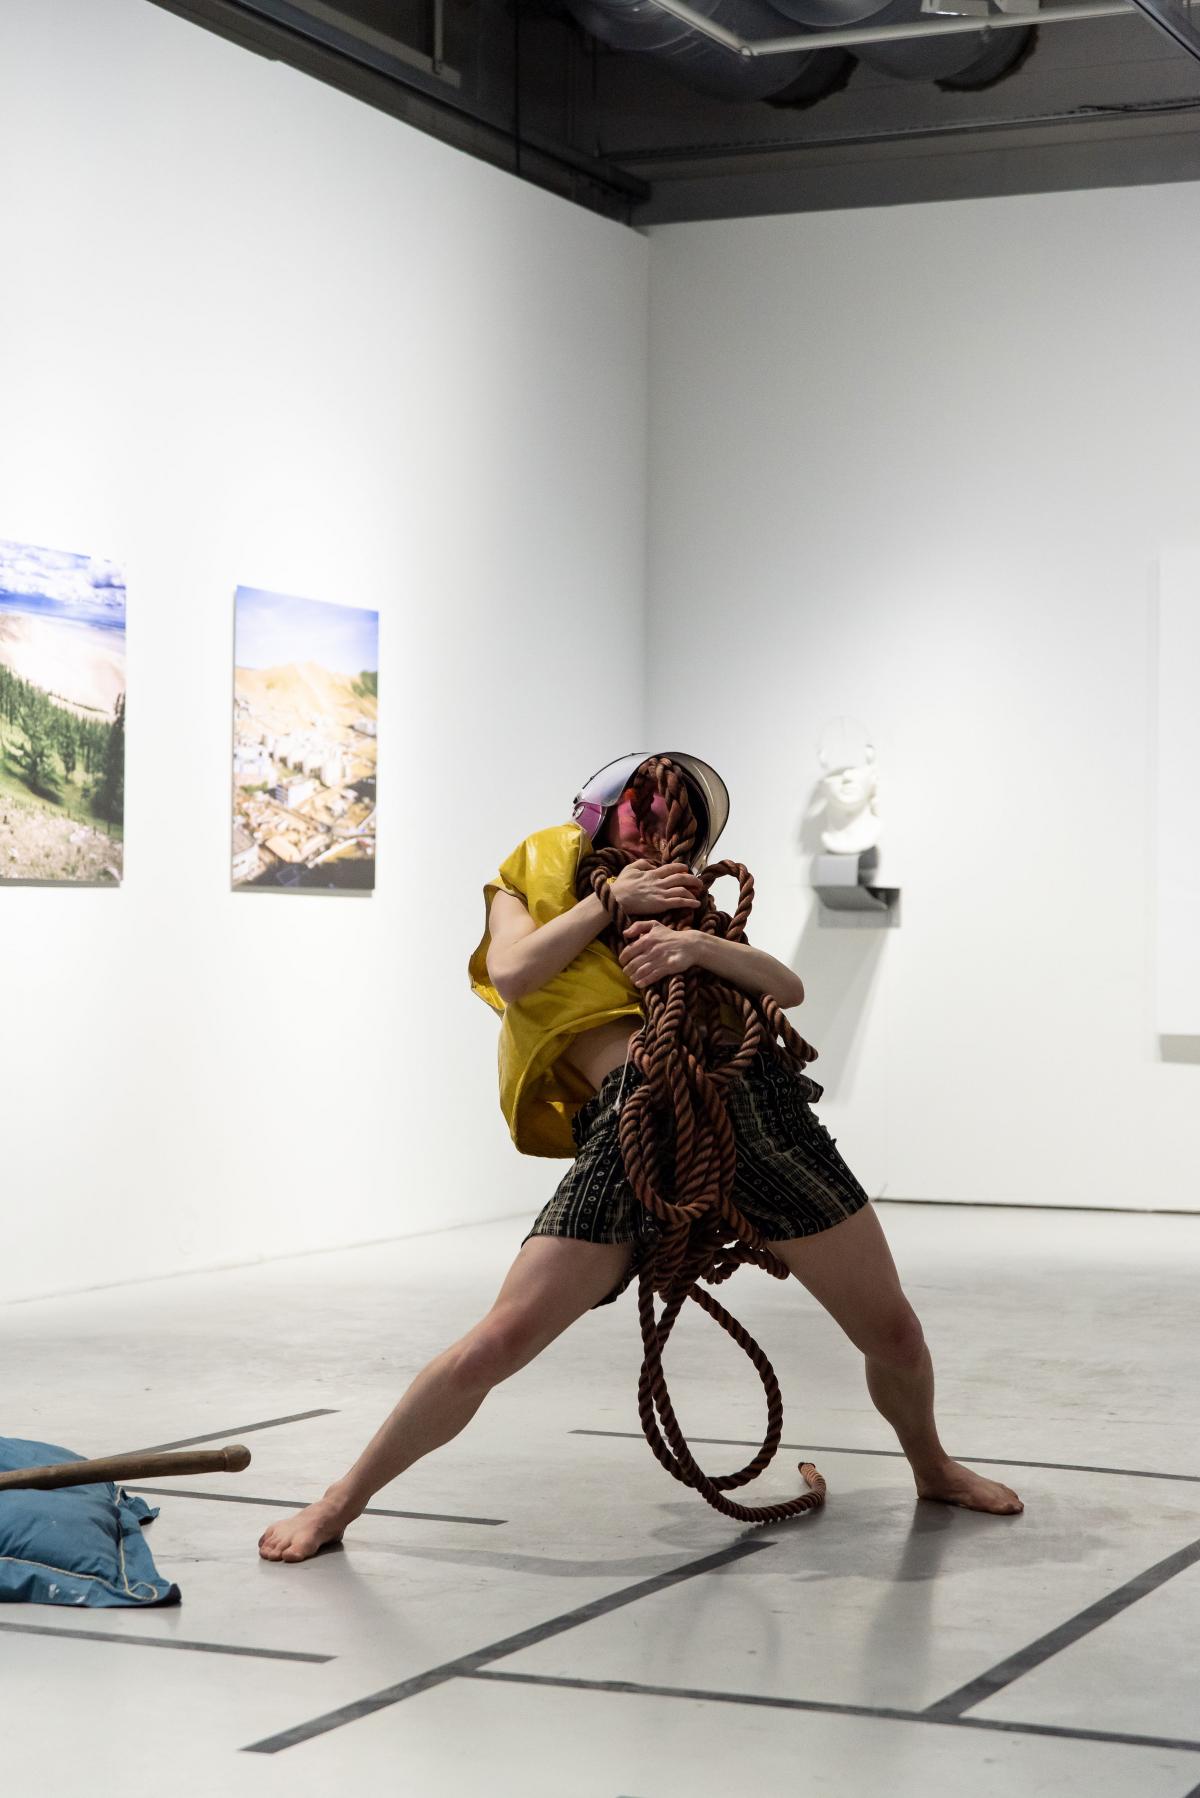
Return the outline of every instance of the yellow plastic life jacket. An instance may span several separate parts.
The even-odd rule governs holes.
[[[501,865],[497,877],[484,887],[485,931],[468,964],[472,989],[501,1016],[498,1058],[501,1109],[517,1148],[524,1154],[570,1158],[576,1153],[570,1119],[594,1090],[562,1057],[572,1040],[583,1031],[620,1018],[641,1019],[642,1009],[637,990],[623,971],[612,949],[598,940],[589,944],[559,973],[522,998],[505,1004],[491,983],[487,968],[491,901],[499,889],[521,898],[539,927],[576,904],[575,879],[581,855],[592,852],[591,840],[578,824],[568,823],[536,832],[519,845]]]

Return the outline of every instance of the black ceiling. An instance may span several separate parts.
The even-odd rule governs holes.
[[[175,0],[152,1],[257,52],[283,61],[467,150],[596,210],[636,224],[1200,178],[1200,63],[1142,14],[1040,26],[1032,53],[999,83],[982,91],[949,91],[929,81],[902,81],[857,62],[841,89],[808,106],[716,99],[685,86],[651,59],[604,48],[555,0]]]

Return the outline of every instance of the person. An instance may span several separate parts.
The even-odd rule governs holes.
[[[486,1316],[421,1370],[351,1468],[314,1503],[263,1531],[258,1550],[267,1561],[302,1561],[338,1539],[382,1487],[461,1432],[493,1389],[529,1363],[588,1310],[617,1299],[654,1239],[655,1226],[625,1180],[615,1125],[623,1098],[642,1077],[630,1062],[630,1047],[645,1018],[639,994],[678,970],[698,965],[752,998],[770,995],[784,1010],[802,1002],[803,984],[789,967],[755,946],[680,925],[702,903],[705,887],[698,874],[727,817],[728,797],[719,776],[696,756],[628,756],[606,766],[577,796],[574,821],[527,837],[485,889],[486,930],[470,964],[473,988],[501,1014],[500,1100],[517,1147],[530,1154],[571,1155],[573,1164],[526,1236]],[[771,1251],[826,1309],[864,1357],[868,1395],[899,1438],[920,1497],[996,1514],[1015,1514],[1024,1507],[1014,1491],[955,1462],[941,1444],[933,1412],[934,1374],[920,1322],[903,1290],[877,1214],[810,1106],[821,1089],[781,1054],[761,1052],[725,1096],[738,1151],[733,1200],[769,1243]],[[648,777],[673,768],[697,823],[689,859],[661,859],[668,803]],[[580,863],[597,851],[616,851],[612,891],[629,922],[620,948],[602,942],[613,920],[598,893],[575,894]]]

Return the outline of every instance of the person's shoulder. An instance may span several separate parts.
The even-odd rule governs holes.
[[[546,827],[531,834],[524,842],[538,852],[569,851],[576,853],[586,844],[590,847],[590,842],[580,825],[572,821]]]
[[[572,821],[539,830],[527,838],[523,847],[526,867],[531,877],[563,883],[573,887],[581,856],[590,851],[590,841],[579,825]]]
[[[519,869],[550,861],[577,861],[580,853],[590,849],[590,841],[579,825],[572,822],[545,827],[531,833],[517,845],[502,865],[502,869]]]
[[[573,894],[575,877],[581,853],[590,848],[590,841],[577,823],[567,822],[533,832],[520,843],[501,865],[499,884],[528,900],[536,895],[550,897],[555,894]]]

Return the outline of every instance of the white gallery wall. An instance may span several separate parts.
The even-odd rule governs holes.
[[[495,1102],[495,1022],[467,989],[464,963],[482,924],[481,881],[527,830],[562,818],[579,779],[641,741],[696,750],[727,774],[735,810],[721,850],[747,862],[759,881],[751,938],[801,969],[810,995],[793,1020],[821,1051],[822,1115],[871,1192],[897,1198],[1199,1208],[1200,1038],[1159,1035],[1155,813],[1186,786],[1158,779],[1157,569],[1196,565],[1194,427],[1200,392],[1187,323],[1200,298],[1200,188],[1171,186],[661,228],[644,237],[592,216],[138,0],[6,0],[0,11],[0,182],[6,250],[0,293],[0,536],[116,558],[129,577],[126,880],[121,892],[0,884],[0,1108],[6,1224],[0,1298],[15,1298],[512,1216],[533,1215],[562,1168],[515,1154]],[[374,898],[229,893],[233,589],[241,582],[381,612],[380,839]],[[807,888],[817,732],[839,714],[862,719],[879,745],[885,835],[881,879],[903,889],[898,930],[832,928]],[[1185,683],[1172,680],[1172,716],[1189,729]]]
[[[1157,609],[1158,564],[1192,566],[1199,536],[1197,442],[1200,372],[1189,322],[1200,305],[1200,186],[1173,185],[658,228],[652,235],[649,737],[698,747],[728,775],[735,803],[724,849],[751,865],[760,886],[750,937],[794,962],[810,991],[793,1020],[821,1051],[822,1115],[871,1192],[900,1198],[1195,1209],[1200,1207],[1200,1039],[1156,1013]],[[897,930],[828,928],[807,885],[818,731],[840,714],[862,719],[877,744],[885,834],[879,879],[903,890]],[[1195,766],[1161,786],[1191,881],[1196,882]],[[1174,743],[1186,742],[1186,690],[1198,669],[1172,682]]]
[[[255,57],[140,0],[6,0],[0,11],[0,395],[0,537],[117,558],[128,576],[127,873],[122,891],[0,885],[0,1107],[5,1225],[0,1297],[17,1297],[534,1212],[560,1170],[516,1155],[496,1104],[495,1021],[466,986],[465,962],[482,926],[481,882],[526,831],[563,818],[579,780],[638,740],[644,699],[636,665],[643,632],[647,243],[280,66]],[[233,594],[240,582],[381,612],[379,883],[374,898],[229,893]]]

